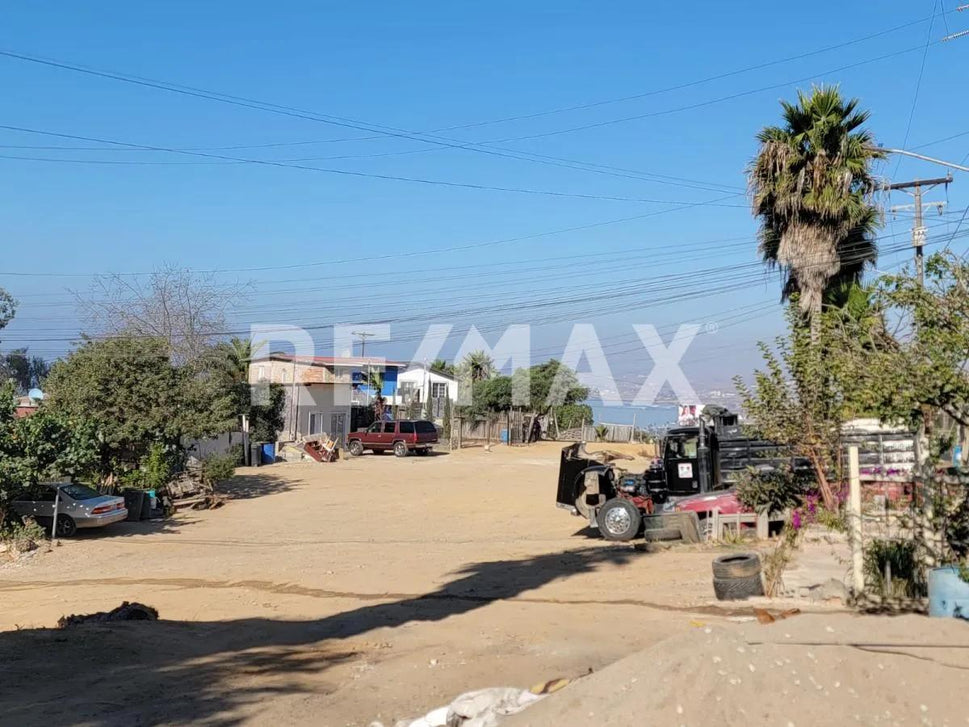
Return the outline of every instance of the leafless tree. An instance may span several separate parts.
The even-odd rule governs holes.
[[[116,274],[98,276],[87,293],[75,293],[82,314],[93,333],[105,335],[118,334],[159,337],[167,340],[173,361],[181,363],[197,360],[206,349],[225,333],[227,315],[240,298],[242,286],[218,281],[211,275],[200,274],[172,265],[166,265],[142,279]]]

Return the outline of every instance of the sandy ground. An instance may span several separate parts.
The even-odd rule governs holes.
[[[330,465],[289,464],[246,470],[225,488],[232,499],[220,510],[183,513],[164,523],[126,523],[78,536],[26,562],[0,567],[0,723],[15,725],[306,724],[331,726],[360,725],[417,715],[469,689],[501,685],[525,687],[544,680],[596,671],[636,650],[750,610],[721,611],[713,601],[709,562],[716,553],[697,547],[651,552],[590,538],[582,521],[553,506],[559,445],[544,443],[525,448],[470,449],[427,457],[366,456]],[[157,607],[163,622],[51,629],[61,615],[108,610],[127,599]]]

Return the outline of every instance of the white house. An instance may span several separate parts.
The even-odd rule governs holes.
[[[400,405],[412,403],[421,404],[422,412],[426,403],[429,399],[432,404],[432,414],[435,419],[442,419],[444,414],[444,400],[450,399],[452,406],[458,401],[458,381],[454,376],[437,371],[420,364],[408,366],[407,370],[398,374],[398,391],[393,403]]]

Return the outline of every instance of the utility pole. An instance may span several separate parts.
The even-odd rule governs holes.
[[[351,334],[357,336],[361,339],[361,358],[365,358],[365,351],[366,339],[375,335],[377,335],[371,332],[357,332],[355,331]]]
[[[365,360],[365,347],[367,338],[374,336],[375,334],[371,332],[359,331],[352,331],[352,335],[358,336],[361,340],[361,358]],[[368,361],[366,364],[366,385],[368,392],[371,387],[371,368]],[[368,405],[369,403],[369,394],[368,396]]]
[[[883,189],[890,191],[904,191],[913,196],[914,204],[894,206],[890,208],[891,212],[909,209],[913,209],[915,214],[912,232],[912,244],[915,249],[915,259],[917,275],[920,287],[923,283],[924,277],[924,260],[923,249],[926,237],[926,229],[923,223],[923,189],[930,189],[941,184],[949,185],[953,180],[950,173],[944,178],[939,178],[898,183],[885,185]],[[933,202],[928,205],[936,207],[940,213],[946,202]]]

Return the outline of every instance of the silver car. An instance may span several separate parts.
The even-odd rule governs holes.
[[[90,528],[99,527],[126,519],[128,512],[122,497],[104,495],[84,485],[71,483],[46,483],[34,486],[12,503],[13,510],[22,516],[30,516],[48,528],[52,524],[55,500],[59,491],[56,528],[58,537],[70,537],[80,528]]]

